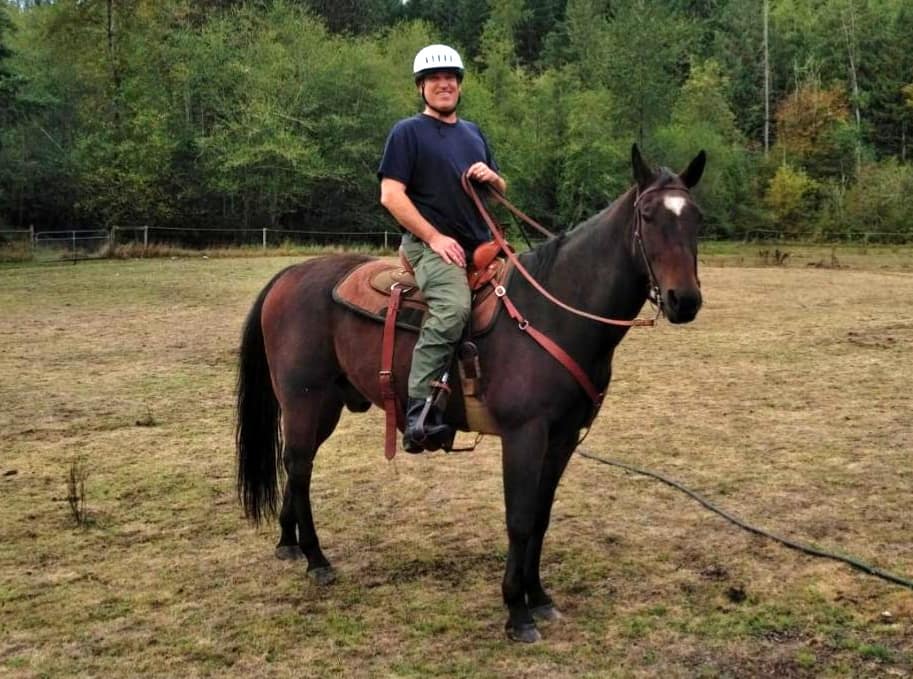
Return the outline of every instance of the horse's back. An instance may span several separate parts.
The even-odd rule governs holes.
[[[279,273],[273,285],[272,295],[279,287],[280,300],[274,300],[273,304],[281,300],[286,295],[291,293],[299,299],[305,288],[310,290],[310,296],[319,296],[325,291],[330,291],[345,274],[361,264],[377,258],[364,255],[352,254],[340,254],[315,257],[290,266]]]

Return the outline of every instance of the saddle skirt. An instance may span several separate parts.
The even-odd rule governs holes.
[[[427,310],[427,304],[412,275],[397,259],[375,259],[357,266],[338,282],[331,293],[334,301],[361,315],[379,322],[385,322],[389,299],[393,286],[397,285],[402,291],[401,306],[395,323],[398,328],[415,332],[419,332]],[[499,308],[498,297],[493,294],[494,285],[483,285],[473,293],[472,310],[470,322],[470,336],[477,337],[486,333],[493,325]],[[505,260],[496,259],[488,264],[484,272],[470,272],[471,285],[473,277],[505,286],[511,268]]]

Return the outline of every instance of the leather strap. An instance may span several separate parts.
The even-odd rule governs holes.
[[[461,179],[464,190],[469,196],[491,232],[494,238],[511,262],[536,291],[541,294],[552,303],[571,313],[594,321],[610,325],[629,327],[636,326],[652,326],[656,323],[654,319],[636,319],[628,320],[607,318],[578,309],[563,302],[552,295],[527,271],[509,245],[503,235],[479,197],[468,175],[464,173]],[[505,198],[490,188],[491,194],[502,204],[511,208],[521,215],[530,223],[536,223],[511,205]]]
[[[594,403],[594,414],[599,408],[604,398],[604,393],[598,390],[578,363],[558,344],[532,326],[529,322],[519,311],[507,295],[506,290],[501,286],[494,283],[495,293],[502,301],[510,317],[517,321],[519,329],[525,332],[566,369],[576,379],[578,383]]]
[[[396,453],[396,438],[398,422],[400,415],[394,386],[393,365],[396,329],[395,325],[400,305],[403,288],[398,284],[394,284],[391,289],[384,326],[381,357],[381,367],[379,374],[380,390],[386,418],[385,443],[384,453],[387,460],[392,460]]]

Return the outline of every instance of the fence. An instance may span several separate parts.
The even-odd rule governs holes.
[[[262,228],[234,229],[188,229],[173,227],[135,226],[117,226],[112,229],[111,238],[113,243],[122,244],[130,243],[141,244],[147,249],[151,244],[173,245],[198,249],[231,246],[248,246],[266,249],[287,244],[302,246],[315,245],[362,245],[371,247],[389,249],[398,245],[399,233],[392,231],[379,231],[305,230]]]
[[[0,261],[6,260],[75,261],[104,256],[108,251],[111,235],[109,231],[104,229],[80,230],[36,231],[28,228],[28,230],[0,230]]]
[[[899,245],[913,242],[913,234],[906,232],[887,232],[883,231],[831,233],[813,232],[792,233],[773,229],[749,229],[743,234],[742,241],[747,242],[791,243],[829,244],[833,243],[863,245],[875,244],[892,245]]]
[[[142,254],[152,246],[168,246],[176,248],[200,250],[229,247],[247,247],[265,250],[278,247],[329,246],[358,246],[388,250],[398,245],[400,235],[393,231],[316,231],[263,228],[235,229],[189,229],[145,225],[141,226],[117,226],[110,229],[41,231],[30,230],[0,230],[0,259],[34,259],[48,261],[76,261],[108,256],[116,246],[132,246]],[[845,233],[839,236],[815,232],[791,234],[772,229],[752,229],[745,232],[740,240],[747,242],[780,243],[839,243],[863,245],[876,244],[902,244],[911,242],[911,234],[896,232]]]
[[[39,253],[45,258],[54,259],[65,259],[75,261],[98,257],[103,255],[110,240],[110,233],[106,230],[72,230],[70,231],[35,232],[33,238],[33,246],[34,252]]]
[[[175,248],[200,250],[229,247],[251,247],[265,250],[273,247],[324,246],[360,246],[379,249],[390,249],[398,246],[400,234],[392,231],[311,231],[264,228],[252,229],[189,229],[149,226],[117,226],[107,230],[62,230],[52,231],[16,230],[0,230],[0,247],[10,259],[35,259],[45,261],[76,261],[104,257],[112,253],[115,246],[133,246],[143,252],[152,246],[169,246]]]

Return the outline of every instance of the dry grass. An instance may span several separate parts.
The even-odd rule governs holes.
[[[212,247],[201,249],[195,249],[163,243],[150,243],[147,247],[138,242],[120,244],[104,253],[108,257],[123,259],[144,258],[221,258],[262,257],[266,256],[277,257],[296,256],[296,257],[355,252],[369,254],[392,255],[394,250],[386,250],[366,244],[330,245],[302,245],[288,240],[279,245],[270,245],[266,251],[259,245]]]
[[[288,258],[87,262],[75,266],[23,267],[0,271],[0,431],[0,676],[359,676],[566,677],[655,676],[911,676],[913,672],[913,592],[742,533],[663,485],[576,458],[559,489],[542,572],[567,620],[544,628],[545,642],[529,648],[504,641],[499,588],[505,545],[497,442],[489,438],[474,455],[383,458],[381,414],[347,415],[318,458],[314,484],[315,513],[325,550],[342,573],[338,584],[321,590],[309,584],[301,565],[273,560],[274,526],[257,532],[244,524],[233,492],[232,397],[236,345],[241,322],[256,292]],[[706,305],[696,324],[632,332],[617,352],[612,393],[586,445],[589,450],[667,472],[740,514],[778,532],[857,555],[884,568],[913,576],[910,449],[913,442],[913,276],[870,255],[864,271],[805,268],[703,268]],[[91,526],[74,529],[67,505],[66,470],[77,455],[85,459]]]

